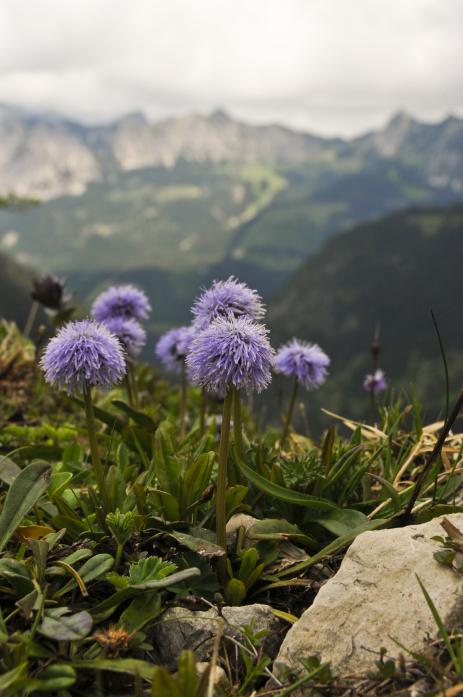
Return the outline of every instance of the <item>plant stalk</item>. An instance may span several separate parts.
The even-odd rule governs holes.
[[[230,426],[232,405],[234,393],[234,389],[229,389],[224,401],[221,430],[221,435],[218,454],[218,472],[216,490],[216,542],[225,550],[225,554],[218,559],[218,574],[220,582],[225,585],[227,578],[226,512],[226,496],[228,473],[228,465]]]
[[[181,381],[180,404],[180,418],[179,437],[181,441],[184,439],[185,435],[186,407],[187,407],[187,385],[186,368],[186,364],[185,359],[182,359],[181,364]]]
[[[134,408],[134,401],[131,381],[130,376],[128,368],[124,378],[124,381],[127,395],[127,399],[130,406]]]
[[[139,399],[137,381],[135,367],[133,362],[130,359],[127,363],[127,376],[130,386],[133,404],[131,405],[135,408],[139,408]]]
[[[85,409],[92,465],[99,492],[100,492],[104,511],[106,508],[106,496],[104,486],[104,472],[101,460],[97,441],[95,421],[91,389],[91,388],[87,383],[84,387],[83,394]]]
[[[29,338],[31,332],[36,319],[39,307],[39,304],[35,299],[31,304],[30,308],[26,322],[23,332],[24,337]]]
[[[235,388],[230,388],[233,392],[233,418],[234,438],[236,450],[239,458],[243,460],[244,453],[241,408],[241,398],[239,390]]]
[[[206,417],[208,402],[208,397],[206,389],[204,387],[201,389],[200,412],[200,436],[203,436],[205,431]]]
[[[297,394],[298,386],[298,382],[297,377],[294,377],[294,380],[290,399],[287,413],[283,430],[281,440],[281,447],[283,448],[288,437],[292,421],[295,403]]]

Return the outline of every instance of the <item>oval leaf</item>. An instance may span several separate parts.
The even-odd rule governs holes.
[[[51,470],[49,463],[39,462],[32,463],[22,470],[14,480],[8,491],[0,516],[0,551],[4,548],[10,538],[16,529],[21,523],[24,517],[34,505],[47,487],[49,482]]]

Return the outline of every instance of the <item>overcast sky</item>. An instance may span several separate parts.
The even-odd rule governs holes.
[[[423,119],[435,120],[452,112],[463,116],[463,0],[0,0],[0,100],[35,109],[58,111],[72,117],[92,122],[111,119],[127,111],[142,110],[154,119],[193,111],[206,112],[221,106],[235,116],[255,122],[281,122],[299,128],[331,135],[351,135],[381,125],[395,111],[402,108]]]

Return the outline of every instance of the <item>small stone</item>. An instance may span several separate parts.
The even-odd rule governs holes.
[[[338,675],[361,674],[374,669],[381,647],[386,647],[388,657],[397,658],[403,650],[394,639],[411,651],[423,653],[432,638],[438,637],[438,630],[417,580],[418,575],[433,601],[446,627],[450,629],[463,621],[463,576],[437,562],[433,556],[440,544],[431,538],[445,535],[440,523],[444,517],[440,517],[423,524],[400,528],[365,532],[358,536],[349,549],[337,574],[321,588],[313,604],[290,629],[275,661],[275,673],[280,674],[285,666],[298,669],[302,658],[318,655],[323,662],[328,661]],[[453,514],[446,517],[459,529],[463,531],[463,514]]]
[[[170,670],[174,670],[180,653],[185,649],[192,649],[198,661],[204,661],[209,659],[212,651],[214,641],[221,619],[216,610],[212,609],[205,611],[193,611],[180,607],[169,608],[163,615],[161,619],[153,628],[151,638],[160,663]],[[264,650],[269,655],[276,655],[279,643],[280,621],[275,616],[271,607],[263,604],[253,604],[241,606],[226,606],[222,608],[222,614],[225,621],[224,636],[233,636],[242,642],[244,637],[242,627],[252,624],[254,633],[265,631],[269,632],[264,640]]]
[[[233,547],[236,543],[237,538],[240,528],[244,528],[245,538],[244,547],[247,548],[255,545],[255,541],[249,540],[246,535],[247,531],[259,520],[252,516],[242,513],[237,513],[229,519],[226,526],[227,544],[228,547]]]

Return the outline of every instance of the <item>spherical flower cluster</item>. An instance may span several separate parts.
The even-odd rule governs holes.
[[[195,337],[187,357],[187,366],[194,382],[209,391],[224,394],[231,385],[240,390],[261,392],[271,380],[271,370],[274,354],[267,337],[267,329],[246,317],[228,319],[218,318]]]
[[[181,367],[181,361],[186,358],[195,334],[195,330],[190,326],[184,326],[170,330],[162,335],[158,341],[155,348],[155,353],[162,362],[166,370],[179,372]]]
[[[263,319],[265,312],[265,308],[257,291],[251,289],[244,283],[238,281],[231,275],[226,281],[214,281],[211,287],[203,292],[193,305],[192,312],[195,318],[194,323],[198,330],[205,330],[216,318],[234,318],[245,316],[256,321]]]
[[[311,344],[307,342],[293,339],[278,350],[275,360],[275,369],[277,373],[281,373],[288,376],[293,376],[308,390],[317,388],[325,382],[327,375],[327,368],[330,363],[330,359],[317,344]]]
[[[104,324],[112,334],[114,334],[120,342],[123,348],[130,357],[137,357],[146,342],[146,333],[144,329],[137,320],[131,318],[127,319],[120,317],[114,317],[105,321]]]
[[[80,391],[89,386],[94,386],[104,389],[108,389],[121,380],[125,373],[126,368],[124,354],[120,344],[116,337],[103,325],[90,320],[68,322],[50,341],[41,360],[41,366],[44,372],[47,382],[66,389],[70,392]]]
[[[127,319],[132,318],[140,321],[147,318],[151,310],[151,306],[145,293],[141,290],[132,285],[123,285],[119,286],[112,286],[98,296],[92,306],[92,317],[99,322],[104,322],[111,318],[120,317]]]
[[[387,384],[385,378],[385,374],[383,370],[378,369],[372,374],[366,374],[364,381],[363,386],[365,390],[374,394],[378,394],[386,390]]]

